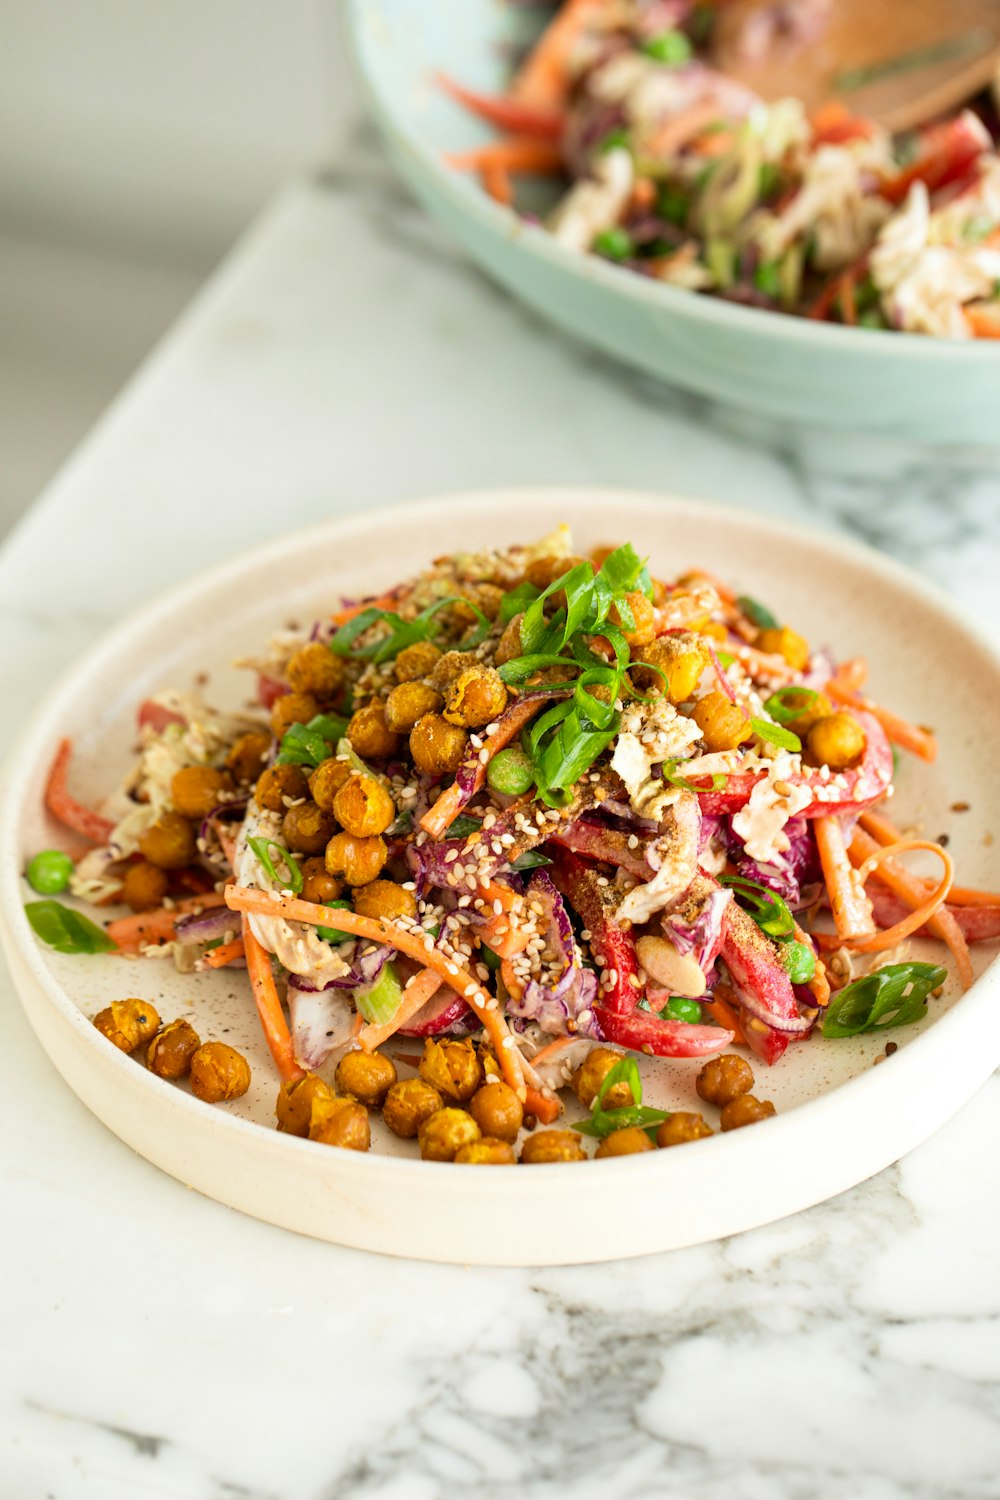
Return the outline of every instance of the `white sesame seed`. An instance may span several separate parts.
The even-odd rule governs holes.
[[[485,749],[480,750],[478,756],[478,760],[480,764],[484,765],[488,764],[490,757],[489,751]]]
[[[499,898],[493,901],[493,911],[495,915],[499,916],[503,914],[504,907],[502,902]]]
[[[636,834],[630,834],[627,843],[629,849],[634,849],[638,847],[639,840]]]

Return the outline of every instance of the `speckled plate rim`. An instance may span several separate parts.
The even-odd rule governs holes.
[[[105,1044],[46,966],[23,912],[21,816],[27,788],[66,723],[66,700],[80,692],[81,680],[107,669],[133,633],[175,620],[212,592],[258,566],[392,528],[398,536],[466,507],[487,508],[511,527],[544,506],[564,513],[648,509],[650,525],[669,523],[670,514],[710,511],[714,524],[748,528],[777,547],[790,537],[901,589],[966,636],[991,661],[1000,695],[1000,653],[974,620],[928,582],[849,538],[709,502],[627,490],[546,487],[456,494],[377,509],[264,543],[173,588],[116,626],[66,673],[39,707],[7,758],[0,809],[0,933],[24,1008],[46,1052],[89,1109],[141,1154],[196,1189],[253,1216],[332,1242],[422,1259],[485,1264],[569,1264],[638,1255],[702,1242],[763,1224],[826,1199],[878,1172],[933,1133],[984,1083],[1000,1061],[1000,972],[993,962],[963,999],[902,1049],[889,1068],[869,1070],[816,1099],[748,1130],[699,1142],[698,1149],[589,1163],[577,1174],[549,1166],[486,1178],[410,1159],[329,1151],[211,1108],[143,1070]],[[693,1211],[683,1224],[665,1224],[662,1212],[645,1212],[651,1183]],[[401,1236],[398,1216],[405,1205],[412,1217]],[[544,1203],[544,1225],[530,1221]],[[878,1126],[874,1140],[858,1123]]]

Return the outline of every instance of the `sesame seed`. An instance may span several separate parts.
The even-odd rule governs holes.
[[[493,901],[493,911],[495,915],[499,916],[503,914],[504,907],[502,902],[499,898]]]
[[[592,936],[591,932],[587,929],[583,929],[580,934],[583,941],[588,942],[590,941]]]
[[[637,835],[632,834],[628,836],[627,844],[629,849],[634,849],[638,847],[639,841]]]
[[[486,735],[491,736],[497,732],[500,726],[498,721],[493,721],[486,726]]]
[[[403,882],[401,888],[408,891],[415,891],[417,885],[412,881]]]
[[[484,749],[480,750],[478,756],[478,760],[480,764],[484,765],[488,764],[490,757],[488,750]]]

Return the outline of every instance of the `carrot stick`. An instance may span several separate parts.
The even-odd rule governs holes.
[[[494,163],[483,168],[481,176],[484,190],[491,199],[507,207],[514,201],[514,191],[509,172],[505,166]]]
[[[344,625],[369,608],[384,609],[390,609],[397,601],[397,591],[391,591],[376,598],[370,599],[354,605],[346,606],[332,614],[331,619],[332,623],[339,627]]]
[[[909,937],[919,928],[929,922],[946,900],[954,875],[954,862],[940,845],[924,840],[904,840],[895,844],[877,848],[858,866],[857,875],[861,883],[888,861],[893,863],[895,855],[914,850],[933,852],[941,858],[944,869],[944,875],[938,887],[918,904],[908,917],[872,935],[853,940],[849,944],[855,951],[864,952],[880,951],[893,946]]]
[[[848,693],[857,693],[866,684],[868,673],[868,665],[866,659],[862,657],[855,657],[842,662],[834,673],[827,686],[829,692],[830,683],[836,684],[839,689]]]
[[[469,89],[442,73],[437,73],[436,78],[437,85],[453,99],[475,115],[504,131],[545,140],[559,141],[564,127],[565,119],[562,110],[543,107],[535,107],[520,100],[504,96],[488,96]]]
[[[155,941],[168,941],[174,937],[176,919],[182,915],[224,905],[224,898],[218,892],[210,892],[176,901],[170,908],[162,907],[117,919],[108,925],[108,935],[122,951],[137,951],[140,946]]]
[[[929,931],[947,944],[955,959],[963,989],[971,987],[974,976],[965,939],[954,917],[940,902],[930,917],[924,917]],[[872,871],[876,877],[915,911],[927,905],[928,895],[923,882],[910,874],[891,857]],[[861,864],[880,851],[880,846],[861,828],[855,830],[851,845],[851,856]]]
[[[234,960],[245,956],[244,940],[240,937],[207,952],[200,961],[205,968],[219,968],[224,967]]]
[[[647,143],[647,153],[651,158],[670,156],[703,134],[707,127],[718,121],[720,116],[719,106],[710,102],[700,102],[668,118]]]
[[[406,984],[398,1011],[389,1021],[381,1024],[367,1024],[360,1032],[358,1040],[362,1049],[368,1053],[380,1046],[422,1009],[442,985],[443,978],[432,969],[425,968]]]
[[[501,977],[508,994],[516,1001],[520,1000],[524,992],[524,984],[516,971],[510,958],[505,957],[501,965]]]
[[[532,1066],[537,1069],[538,1064],[556,1054],[580,1038],[566,1035],[556,1037],[538,1052],[532,1059]]]
[[[855,285],[853,273],[849,272],[842,279],[840,291],[840,303],[843,322],[849,326],[857,326],[858,321],[855,294]]]
[[[528,1085],[526,1089],[524,1102],[525,1114],[532,1114],[541,1124],[550,1124],[559,1116],[562,1106],[557,1096],[553,1093]]]
[[[828,696],[841,703],[863,709],[878,720],[890,741],[898,745],[926,762],[932,762],[937,758],[937,740],[931,731],[914,725],[859,694],[846,691],[832,678],[825,688]]]
[[[530,933],[519,927],[512,926],[506,914],[488,919],[479,930],[480,940],[504,961],[525,950],[530,940]]]
[[[736,1043],[747,1045],[746,1038],[741,1026],[738,1013],[735,994],[724,984],[718,984],[711,999],[702,1002],[702,1009],[723,1028],[734,1032]]]
[[[827,978],[825,965],[818,955],[813,977],[808,983],[808,987],[818,1006],[824,1007],[828,1004],[831,992],[831,987]],[[794,928],[794,938],[812,950],[812,944],[810,938],[796,922]]]
[[[526,137],[512,136],[463,152],[445,154],[445,162],[457,170],[473,170],[482,172],[491,168],[501,168],[516,174],[546,175],[559,172],[564,164],[560,151],[550,143]]]
[[[848,857],[840,824],[835,817],[820,817],[813,822],[823,875],[829,896],[838,937],[842,942],[872,934],[875,930],[870,903]]]
[[[868,808],[859,818],[860,826],[881,845],[886,846],[903,841],[906,836],[885,815]],[[948,898],[948,905],[954,907],[989,907],[1000,906],[1000,893],[952,885]],[[934,882],[924,879],[920,881],[928,891],[934,888]]]
[[[265,1039],[283,1082],[291,1081],[304,1076],[304,1071],[295,1060],[292,1040],[273,978],[270,955],[255,937],[250,927],[249,918],[245,915],[243,919],[243,937],[249,974],[259,1016]]]
[[[1000,339],[1000,316],[994,304],[989,307],[967,306],[964,310],[965,321],[970,331],[975,338],[982,339]]]
[[[58,821],[98,845],[107,843],[114,827],[111,821],[83,805],[69,794],[67,786],[69,764],[72,753],[72,740],[67,737],[60,741],[48,775],[44,794],[47,808]]]
[[[597,7],[599,0],[567,0],[546,28],[513,79],[510,90],[511,97],[522,103],[538,108],[555,109],[564,104],[568,90],[568,62],[573,47],[588,18],[588,13]]]
[[[494,734],[487,738],[480,753],[473,780],[473,792],[468,794],[455,782],[445,790],[421,820],[420,826],[433,838],[440,839],[459,813],[464,803],[482,787],[486,778],[486,768],[490,759],[513,740],[542,706],[539,698],[523,698],[506,711]]]
[[[494,998],[487,993],[472,975],[438,949],[425,947],[422,934],[379,918],[368,918],[347,910],[337,911],[338,927],[355,935],[394,947],[422,965],[436,970],[445,982],[463,996],[480,1019],[491,1041],[505,1079],[523,1099],[525,1086],[521,1055]],[[225,891],[226,902],[231,909],[268,916],[277,916],[311,925],[326,926],[330,920],[329,908],[297,898],[231,885]]]

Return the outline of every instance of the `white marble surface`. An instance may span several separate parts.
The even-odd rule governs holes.
[[[1000,1490],[1000,1165],[1000,1082],[995,1078],[940,1135],[881,1177],[795,1219],[720,1244],[634,1263],[545,1272],[460,1270],[384,1260],[298,1239],[202,1200],[133,1156],[70,1096],[30,1035],[7,978],[1,978],[6,1066],[0,1100],[0,1496],[14,1500],[140,1500],[147,1496],[218,1500],[437,1500],[473,1492],[490,1500],[827,1500],[994,1500]],[[762,436],[741,418],[660,389],[550,331],[471,272],[403,198],[364,128],[323,183],[294,187],[277,202],[12,537],[0,558],[6,739],[55,675],[121,613],[214,558],[285,529],[354,507],[462,486],[584,481],[671,488],[852,529],[934,576],[999,627],[1000,471],[996,455],[923,453],[784,431]]]

